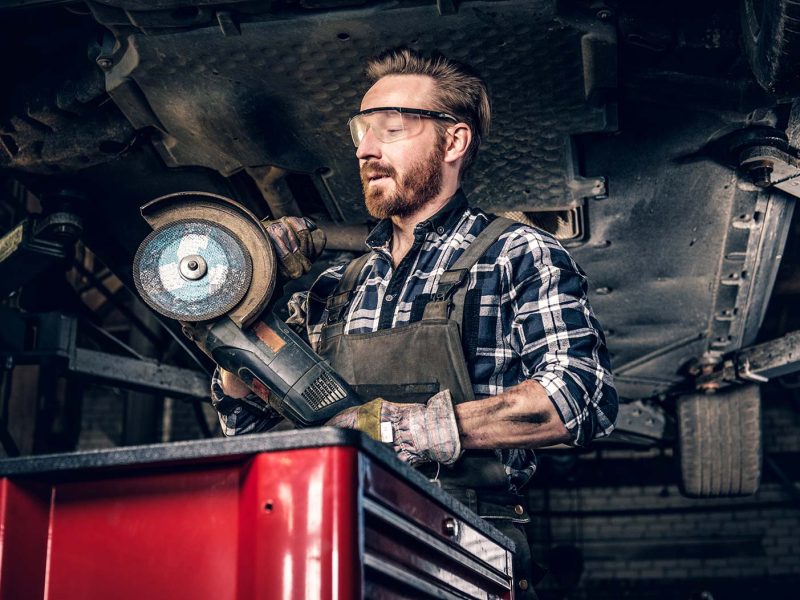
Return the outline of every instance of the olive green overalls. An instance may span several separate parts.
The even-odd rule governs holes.
[[[449,388],[454,404],[475,400],[462,345],[461,332],[469,270],[485,252],[514,221],[498,217],[488,225],[452,266],[442,274],[435,296],[426,304],[421,321],[364,334],[344,334],[346,312],[362,271],[369,258],[369,253],[351,262],[346,269],[336,291],[327,301],[328,319],[322,330],[318,352],[366,399],[378,397],[394,402],[424,402],[441,390]],[[510,495],[504,467],[493,451],[468,451],[451,467],[427,464],[418,469],[431,478],[437,477],[441,487],[489,521],[514,541],[517,548],[514,563],[516,598],[536,598],[532,590],[530,549],[522,525],[530,521],[522,498]]]

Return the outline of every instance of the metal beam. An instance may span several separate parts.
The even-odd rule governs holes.
[[[740,351],[737,356],[738,376],[744,379],[759,381],[764,381],[800,370],[800,331],[791,332],[780,338]]]
[[[61,5],[73,3],[73,0],[0,0],[0,10],[7,9],[12,9],[27,8],[37,6],[46,6]]]
[[[718,365],[703,368],[695,367],[694,371],[697,376],[694,386],[699,390],[707,392],[715,392],[727,386],[749,382],[763,383],[780,376],[800,371],[800,331],[791,332],[780,338],[747,348],[730,355]]]
[[[210,396],[210,382],[208,376],[197,371],[159,364],[154,361],[136,359],[75,347],[74,354],[70,357],[69,370],[73,373],[89,377],[124,388],[180,398],[197,398],[207,400]]]

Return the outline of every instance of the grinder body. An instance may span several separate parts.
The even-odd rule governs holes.
[[[312,351],[290,327],[270,313],[266,313],[248,328],[240,329],[227,316],[213,322],[183,326],[198,346],[222,368],[235,374],[269,406],[298,426],[303,427],[323,423],[344,409],[362,404],[362,400],[342,378],[320,357]]]

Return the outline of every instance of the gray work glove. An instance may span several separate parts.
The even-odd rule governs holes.
[[[262,223],[276,252],[281,275],[290,279],[297,279],[309,271],[311,264],[322,252],[326,243],[326,236],[311,220],[301,217],[283,217],[277,220],[264,220]]]
[[[447,465],[454,463],[462,453],[459,431],[449,390],[444,390],[431,397],[426,404],[406,404],[394,403],[378,398],[358,407],[349,408],[330,419],[325,425],[361,430],[376,440],[391,444],[401,460],[412,466],[428,462],[436,462]]]

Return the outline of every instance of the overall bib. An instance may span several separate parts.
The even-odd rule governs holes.
[[[366,334],[344,334],[344,317],[369,253],[353,261],[347,267],[334,295],[327,299],[328,320],[322,330],[318,352],[365,399],[380,397],[389,401],[403,403],[412,402],[423,403],[440,390],[449,389],[454,404],[475,400],[462,344],[462,326],[469,271],[484,253],[513,222],[499,217],[491,222],[450,268],[442,274],[436,293],[426,306],[420,321]],[[530,521],[521,498],[510,494],[504,468],[494,451],[467,451],[456,463],[450,467],[427,463],[418,469],[430,478],[436,477],[441,487],[489,521],[514,541],[517,547],[514,565],[517,598],[532,598],[530,549],[522,525]]]

